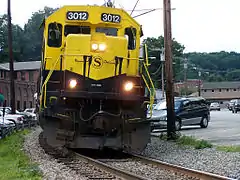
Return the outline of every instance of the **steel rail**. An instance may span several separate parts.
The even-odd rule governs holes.
[[[119,169],[102,162],[98,160],[96,160],[92,158],[85,156],[75,152],[74,154],[78,157],[77,158],[87,161],[88,163],[98,167],[99,168],[100,168],[113,174],[119,177],[123,178],[127,180],[148,180],[147,178],[131,173],[124,170]]]
[[[232,180],[234,179],[230,178],[215,174],[207,172],[196,170],[188,168],[183,167],[181,166],[175,165],[158,160],[157,160],[150,158],[134,154],[131,154],[134,159],[142,161],[148,164],[152,164],[164,169],[169,170],[173,170],[171,171],[177,172],[188,175],[189,176],[198,178],[202,180]]]

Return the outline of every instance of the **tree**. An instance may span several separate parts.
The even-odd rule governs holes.
[[[150,73],[152,78],[153,78],[154,83],[157,88],[160,88],[162,82],[161,81],[161,67],[162,65],[160,59],[160,53],[162,52],[154,50],[155,49],[160,49],[164,47],[164,37],[162,36],[157,37],[159,38],[149,37],[147,38],[142,42],[147,44],[149,56],[152,57],[156,57],[156,60],[150,60],[151,67],[150,65],[149,69]],[[173,48],[172,47],[173,55],[173,61],[174,65],[173,68],[174,74],[174,78],[180,78],[180,76],[181,63],[183,56],[183,52],[185,48],[182,44],[178,43],[175,39],[172,40]]]
[[[0,55],[0,61],[3,62],[7,62],[8,60],[8,50],[9,52],[8,45],[8,36],[7,19],[7,15],[4,15],[0,17]],[[23,31],[21,27],[17,25],[12,25],[13,43],[13,54],[14,60],[19,61],[22,57],[22,51],[24,46],[23,41]]]
[[[24,49],[23,54],[24,60],[40,60],[41,58],[42,41],[43,37],[43,29],[44,28],[40,29],[40,25],[41,25],[45,17],[47,17],[57,10],[49,7],[44,7],[44,9],[37,12],[33,13],[32,17],[28,20],[27,24],[25,24],[24,29]]]

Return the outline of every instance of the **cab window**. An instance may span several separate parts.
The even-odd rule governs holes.
[[[88,26],[80,26],[70,25],[66,25],[65,28],[64,32],[64,36],[66,36],[70,34],[90,34],[91,32],[91,28]]]
[[[128,49],[130,50],[134,50],[136,47],[136,29],[134,28],[126,28],[125,31],[125,36],[128,40]]]
[[[48,27],[48,46],[51,47],[61,47],[62,43],[62,25],[58,23],[50,23]]]
[[[117,28],[102,27],[97,27],[96,30],[96,32],[103,33],[104,33],[108,36],[117,36],[118,30]]]

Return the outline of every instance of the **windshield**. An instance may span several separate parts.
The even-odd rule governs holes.
[[[96,32],[104,33],[108,36],[117,36],[118,29],[117,28],[103,27],[97,27],[96,30]]]
[[[161,101],[163,102],[159,102],[154,108],[154,110],[166,110],[167,108],[166,101]],[[179,109],[180,105],[181,105],[181,101],[175,101],[174,103],[174,107],[175,109]]]

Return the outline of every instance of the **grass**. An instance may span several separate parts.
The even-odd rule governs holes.
[[[23,143],[24,139],[24,135],[28,134],[29,133],[28,129],[23,131],[15,133],[10,136],[5,138],[5,139],[0,140],[0,180],[19,180],[17,179],[26,180],[35,180],[42,179],[41,176],[40,172],[37,165],[36,164],[32,164],[29,159],[24,153],[22,150]]]
[[[216,148],[218,151],[231,152],[240,152],[240,146],[217,146]]]
[[[191,137],[187,136],[180,136],[182,137],[178,138],[176,142],[178,143],[176,144],[183,145],[188,145],[192,146],[196,149],[212,148],[214,146],[211,143],[205,140],[201,140],[195,139],[196,138],[189,136]]]
[[[193,146],[196,150],[197,149],[212,148],[213,146],[212,144],[205,140],[199,140],[191,136],[190,137],[188,136],[182,135],[184,136],[177,134],[179,135],[177,135],[175,140],[172,141],[175,142],[179,145]],[[167,135],[165,134],[160,136],[160,139],[165,140],[167,140]]]
[[[214,146],[211,143],[205,140],[199,140],[191,136],[187,136],[178,134],[176,134],[176,139],[171,141],[178,143],[176,144],[180,145],[191,146],[195,148],[196,149],[212,148]],[[240,146],[215,146],[216,148],[216,150],[226,152],[240,152]],[[167,134],[162,133],[160,136],[160,139],[163,140],[167,140]]]

